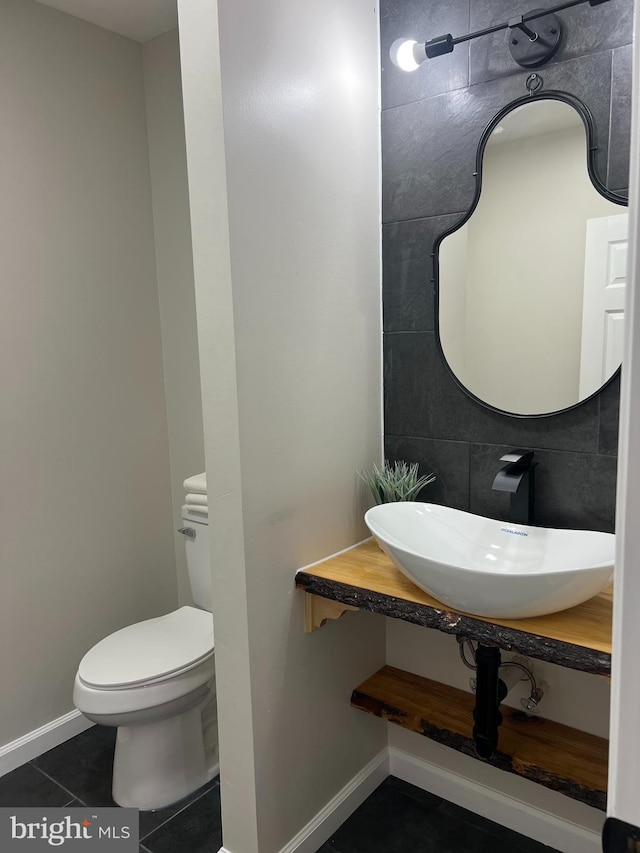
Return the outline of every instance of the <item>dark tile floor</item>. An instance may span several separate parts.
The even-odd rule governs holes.
[[[468,853],[558,853],[393,777],[388,777],[317,853]],[[110,788],[115,729],[96,726],[12,772],[0,778],[0,807],[40,806],[49,807],[82,805],[95,806],[113,806]],[[140,853],[217,853],[222,845],[219,783],[216,779],[190,797],[170,807],[140,814]]]
[[[0,806],[114,806],[111,796],[112,765],[116,728],[95,726],[31,762],[0,778]],[[209,784],[181,802],[166,808],[140,813],[140,853],[217,853],[222,845],[219,784],[217,778]]]
[[[397,853],[558,853],[553,850],[394,777],[390,776],[378,787],[355,813],[344,823],[330,840],[319,849],[318,853]]]

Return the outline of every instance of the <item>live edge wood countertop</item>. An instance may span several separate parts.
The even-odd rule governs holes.
[[[498,645],[502,648],[567,667],[600,675],[611,675],[612,587],[577,607],[547,616],[515,620],[499,620],[473,616],[451,609],[421,590],[405,577],[373,541],[368,541],[312,567],[296,572],[296,585],[308,593],[360,609],[378,613],[451,634]]]

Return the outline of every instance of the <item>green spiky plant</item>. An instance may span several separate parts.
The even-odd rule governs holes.
[[[403,461],[390,462],[386,459],[381,469],[374,463],[372,471],[357,472],[369,488],[377,504],[401,501],[412,501],[424,487],[436,479],[433,473],[421,476],[418,475],[418,463],[409,464]]]

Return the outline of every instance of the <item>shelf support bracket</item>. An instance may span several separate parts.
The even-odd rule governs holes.
[[[310,633],[316,629],[322,627],[328,619],[339,619],[346,611],[358,611],[357,607],[345,604],[309,593],[305,593],[305,633]]]

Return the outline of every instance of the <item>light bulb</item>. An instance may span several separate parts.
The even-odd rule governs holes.
[[[421,63],[416,57],[416,48],[423,49],[415,40],[403,38],[399,38],[393,43],[390,50],[390,57],[393,63],[403,71],[410,72],[417,70]]]

